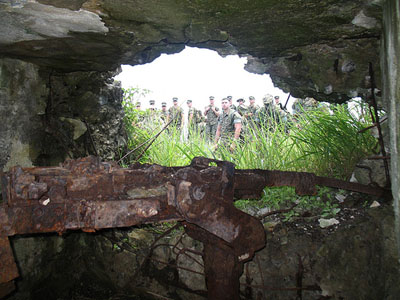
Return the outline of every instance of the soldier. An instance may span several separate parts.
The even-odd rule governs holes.
[[[318,102],[314,99],[310,97],[303,98],[305,99],[298,98],[293,102],[292,109],[293,114],[295,118],[299,117],[301,115],[305,112],[313,110],[318,107]]]
[[[279,115],[279,121],[283,123],[285,132],[288,132],[290,127],[292,126],[291,118],[290,114],[286,109],[280,102],[279,96],[274,96],[275,104],[275,109]]]
[[[237,109],[237,111],[242,117],[246,115],[247,113],[247,108],[244,103],[246,101],[242,98],[241,98],[237,99],[237,101],[238,105],[236,111]]]
[[[161,109],[162,107],[160,114],[160,119],[161,119],[163,124],[165,125],[167,123],[168,115],[167,108],[167,104],[166,102],[162,102],[161,105]]]
[[[136,102],[136,108],[135,119],[131,122],[132,126],[136,126],[141,127],[143,126],[143,123],[145,119],[145,112],[141,110],[141,102]]]
[[[156,111],[155,104],[155,100],[150,100],[149,103],[150,105],[149,110],[152,111]]]
[[[149,100],[150,107],[149,105],[149,107],[145,112],[144,124],[149,128],[159,127],[160,125],[160,121],[158,117],[158,112],[156,108],[155,107],[155,100]]]
[[[236,143],[239,139],[242,126],[242,122],[241,117],[237,111],[230,109],[229,99],[225,98],[221,102],[223,111],[219,118],[218,123],[217,130],[215,138],[215,150],[218,146],[219,141],[221,138],[221,142],[225,147],[229,147],[230,151],[234,150],[236,146]]]
[[[175,126],[179,131],[184,124],[184,115],[183,110],[182,108],[178,106],[178,98],[174,97],[173,100],[173,106],[169,108],[168,113],[168,117],[167,122],[169,122],[172,118],[173,120],[171,124],[171,125]]]
[[[247,112],[245,116],[246,118],[249,122],[251,124],[252,128],[255,128],[256,122],[256,113],[257,111],[260,107],[256,104],[255,103],[255,98],[254,96],[250,96],[249,99],[249,104]]]
[[[244,140],[245,135],[247,135],[248,131],[247,125],[248,125],[247,121],[245,115],[246,117],[247,112],[247,108],[244,103],[246,101],[242,98],[238,98],[237,101],[238,105],[236,110],[242,118],[242,127],[240,137],[241,140]]]
[[[210,96],[209,99],[210,103],[209,105],[205,107],[204,116],[206,116],[206,137],[211,141],[215,140],[216,129],[217,131],[218,118],[220,114],[219,109],[219,108],[215,106],[214,101],[214,96]]]
[[[280,110],[284,110],[284,109],[281,103],[280,102],[280,97],[278,96],[274,96],[275,105],[278,107],[279,107]]]
[[[236,105],[233,104],[232,100],[232,96],[227,96],[228,102],[229,100],[230,107],[231,109],[236,110],[237,106],[236,108]]]
[[[277,125],[280,121],[280,117],[278,112],[273,102],[274,102],[272,95],[268,94],[266,94],[263,99],[264,106],[259,109],[256,114],[257,122],[259,122],[261,127],[261,128],[265,128],[271,131],[275,129],[276,123]]]
[[[201,121],[202,116],[200,110],[198,110],[192,106],[192,100],[187,100],[188,110],[188,126],[189,136],[194,133],[197,133],[198,131],[198,125]]]

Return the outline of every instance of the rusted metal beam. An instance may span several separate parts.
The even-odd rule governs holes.
[[[63,233],[68,230],[81,230],[91,232],[105,228],[127,227],[140,224],[167,221],[184,221],[191,235],[205,244],[205,267],[206,279],[210,288],[209,297],[213,299],[238,299],[238,278],[242,271],[242,263],[253,258],[254,252],[265,246],[265,234],[263,226],[259,220],[235,208],[233,204],[234,198],[259,198],[265,186],[294,186],[299,195],[315,194],[317,185],[324,185],[359,191],[381,196],[385,190],[316,176],[311,173],[306,173],[258,170],[235,170],[233,163],[212,160],[200,157],[193,159],[191,165],[184,167],[164,167],[157,165],[136,165],[123,169],[114,162],[103,162],[95,156],[68,161],[58,167],[14,168],[1,176],[3,201],[0,205],[0,283],[6,283],[17,277],[18,273],[7,237],[14,235],[49,232]],[[213,253],[222,257],[226,254],[226,260],[218,264],[212,257]],[[212,283],[214,277],[219,283],[227,274],[232,274],[221,285]],[[226,294],[226,288],[234,291],[224,298],[219,297]],[[218,166],[209,166],[213,162]]]
[[[374,186],[365,185],[332,178],[317,176],[313,173],[284,171],[277,171],[253,169],[249,170],[235,170],[235,178],[234,197],[237,199],[258,199],[265,187],[269,187],[290,186],[295,187],[295,190],[298,195],[315,195],[317,191],[317,186],[325,186],[363,193],[386,198],[391,196],[390,190],[388,190]]]
[[[68,161],[59,167],[15,168],[2,175],[3,195],[4,203],[0,205],[0,233],[2,250],[0,257],[2,264],[0,275],[0,282],[8,282],[18,275],[7,237],[17,234],[27,234],[43,232],[62,232],[79,229],[89,232],[104,228],[125,227],[146,223],[176,220],[196,225],[209,235],[217,238],[228,244],[237,260],[245,261],[251,259],[256,251],[265,245],[265,235],[262,224],[255,218],[233,207],[234,165],[227,162],[217,162],[218,167],[209,167],[211,160],[194,159],[190,166],[179,168],[169,168],[156,165],[138,165],[125,169],[112,162],[102,162],[94,157],[80,159]]]

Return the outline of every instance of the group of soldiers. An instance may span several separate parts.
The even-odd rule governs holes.
[[[186,103],[188,108],[187,119],[185,117],[183,108],[178,104],[178,98],[174,97],[172,106],[167,109],[167,102],[162,102],[161,111],[157,111],[155,107],[155,100],[150,100],[150,113],[157,114],[164,125],[168,124],[179,130],[183,128],[186,122],[189,134],[200,133],[207,137],[209,141],[214,143],[216,148],[221,144],[233,151],[241,137],[242,137],[253,129],[260,128],[264,128],[272,131],[279,123],[283,123],[286,128],[289,128],[289,124],[292,120],[292,117],[280,100],[279,96],[273,96],[268,94],[263,97],[263,106],[257,106],[255,97],[249,96],[249,105],[245,105],[245,99],[241,98],[237,99],[237,105],[233,104],[232,96],[228,96],[221,100],[221,109],[215,105],[215,100],[214,96],[209,96],[209,104],[201,111],[193,106],[193,100],[187,100]],[[319,104],[312,98],[296,99],[292,107],[294,114],[300,114],[306,106],[314,106]],[[140,103],[137,103],[136,109],[141,110]]]

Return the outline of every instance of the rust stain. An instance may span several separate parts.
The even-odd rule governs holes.
[[[235,170],[232,163],[213,160],[201,157],[192,159],[191,165],[184,167],[164,167],[157,165],[136,165],[125,169],[112,162],[103,162],[94,156],[67,161],[60,167],[13,168],[8,172],[1,175],[2,189],[4,201],[0,205],[0,283],[8,283],[19,275],[7,237],[12,235],[48,232],[62,233],[71,229],[80,229],[86,232],[92,232],[104,228],[125,227],[139,224],[174,220],[185,221],[188,229],[193,237],[205,243],[207,256],[206,278],[222,278],[232,271],[231,277],[220,287],[210,283],[209,297],[214,298],[224,294],[224,289],[230,289],[229,285],[237,286],[236,277],[240,274],[242,263],[253,258],[255,252],[265,246],[265,231],[259,220],[235,208],[233,204],[234,198],[259,198],[265,186],[294,186],[298,194],[303,195],[316,193],[316,185],[324,185],[358,191],[375,195],[382,195],[385,191],[379,189],[328,178],[318,177],[311,173],[306,173],[260,170]],[[209,257],[214,254],[223,258],[226,253],[230,253],[220,263]],[[229,297],[238,298],[238,294],[229,293]],[[213,162],[218,166],[209,166]]]

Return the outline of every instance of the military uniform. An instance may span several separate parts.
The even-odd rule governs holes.
[[[236,109],[237,112],[243,117],[247,114],[248,108],[242,103],[243,104],[239,104]]]
[[[176,126],[176,128],[180,129],[182,123],[182,119],[183,109],[179,107],[171,106],[168,111],[168,115],[170,120],[173,119],[172,124],[172,125]]]
[[[235,130],[235,124],[240,123],[242,123],[242,119],[239,113],[231,109],[230,108],[228,113],[223,112],[220,116],[218,120],[218,126],[221,126],[220,133],[220,138],[222,143],[226,146],[232,141],[234,136]]]
[[[172,120],[172,121],[171,125],[177,127],[175,128],[180,129],[182,124],[183,109],[181,107],[173,105],[173,106],[168,109],[168,120]],[[177,103],[178,102],[178,98],[174,97],[173,99],[173,103]]]
[[[248,123],[246,119],[246,117],[248,109],[246,105],[244,104],[245,100],[242,98],[241,98],[236,101],[239,103],[236,110],[242,118],[242,127],[240,135],[240,139],[244,141],[244,137],[248,134]]]
[[[216,131],[217,129],[218,121],[218,117],[211,108],[211,104],[206,107],[206,109],[209,108],[205,113],[204,115],[207,117],[206,122],[206,136],[212,141],[214,140]],[[215,111],[219,111],[219,108],[214,106]]]
[[[154,129],[155,127],[159,127],[160,125],[160,121],[158,117],[158,111],[155,107],[155,100],[150,100],[149,103],[150,103],[150,107],[149,108],[145,110],[143,123],[146,127]]]
[[[275,129],[275,125],[279,123],[280,123],[281,119],[280,115],[276,108],[276,107],[273,103],[273,99],[271,95],[267,95],[263,98],[264,106],[257,110],[256,115],[256,119],[260,126],[272,131],[273,130]]]
[[[191,107],[188,111],[188,113],[189,117],[192,113],[193,114],[192,121],[191,119],[191,124],[188,125],[195,125],[201,122],[202,120],[202,115],[201,111],[193,107]]]
[[[189,135],[193,132],[198,132],[198,125],[202,120],[201,121],[202,116],[201,111],[193,107],[189,107],[188,112],[188,123]],[[192,118],[190,117],[192,114]]]
[[[249,105],[247,108],[247,111],[246,118],[249,120],[253,119],[254,121],[256,114],[257,111],[260,107],[258,105],[254,104],[253,106]]]
[[[248,124],[249,124],[251,128],[256,129],[254,128],[258,127],[257,116],[257,111],[261,108],[257,105],[255,104],[253,105],[249,105],[247,108],[247,112],[245,116]]]
[[[236,105],[232,103],[232,96],[228,96],[227,95],[226,100],[227,98],[230,104],[230,109],[232,110],[236,110],[237,108],[237,106]]]
[[[168,116],[168,112],[165,110],[166,111],[162,110],[161,110],[160,114],[160,118],[164,124],[166,124]]]
[[[168,111],[166,110],[161,109],[161,112],[160,110],[159,116],[163,124],[165,125],[167,121],[168,117]],[[167,106],[166,102],[162,102],[161,104],[162,108],[166,107]]]
[[[304,99],[298,98],[294,101],[292,107],[292,111],[295,116],[298,116],[304,113],[305,112],[310,111],[318,107],[318,103],[315,99],[308,97]]]

